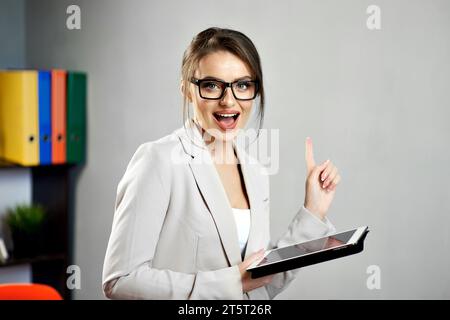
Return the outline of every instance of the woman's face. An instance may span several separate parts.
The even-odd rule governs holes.
[[[200,126],[214,138],[219,140],[226,141],[232,140],[237,134],[239,130],[244,128],[252,111],[253,100],[244,101],[235,99],[230,87],[227,88],[223,96],[220,100],[213,100],[203,99],[199,93],[199,87],[190,82],[190,97],[193,104],[195,118]],[[203,57],[199,62],[199,66],[194,75],[196,79],[212,78],[226,82],[233,82],[237,80],[252,80],[251,73],[246,64],[236,56],[231,53],[224,51],[219,51]]]

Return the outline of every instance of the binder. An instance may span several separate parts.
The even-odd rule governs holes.
[[[39,161],[41,165],[46,165],[51,164],[52,160],[51,153],[52,152],[51,145],[51,79],[51,75],[49,71],[38,71],[38,99],[39,103],[38,107],[39,113]]]
[[[35,71],[17,71],[0,71],[0,156],[8,161],[27,166],[39,165],[39,142],[38,119],[38,73]]]
[[[85,162],[86,152],[86,120],[87,76],[85,72],[75,72],[69,71],[67,74],[67,163],[81,163]]]
[[[53,164],[66,163],[66,80],[67,72],[64,70],[51,70],[51,116],[52,114],[51,129],[52,161]]]

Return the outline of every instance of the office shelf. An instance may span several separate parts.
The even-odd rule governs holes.
[[[75,187],[75,183],[78,173],[81,169],[81,165],[68,164],[33,166],[23,166],[0,160],[0,171],[12,169],[22,169],[31,171],[32,183],[32,203],[44,206],[47,212],[47,217],[45,229],[42,233],[45,249],[41,256],[16,259],[12,257],[6,263],[0,264],[0,269],[9,266],[15,266],[23,264],[31,264],[32,280],[35,283],[47,284],[53,287],[62,295],[64,299],[71,299],[71,291],[66,287],[67,273],[67,267],[72,264],[73,258],[73,242],[74,210],[73,203]]]

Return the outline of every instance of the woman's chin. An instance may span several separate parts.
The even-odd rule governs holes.
[[[215,140],[226,142],[229,142],[235,139],[240,129],[238,128],[224,130],[224,129],[216,127],[214,127],[207,130],[206,130],[210,136],[214,137]]]

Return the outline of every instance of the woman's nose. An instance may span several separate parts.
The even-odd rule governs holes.
[[[228,86],[225,90],[224,94],[220,102],[223,105],[230,106],[228,107],[234,106],[234,105],[236,101],[232,92],[231,88],[229,87]]]

